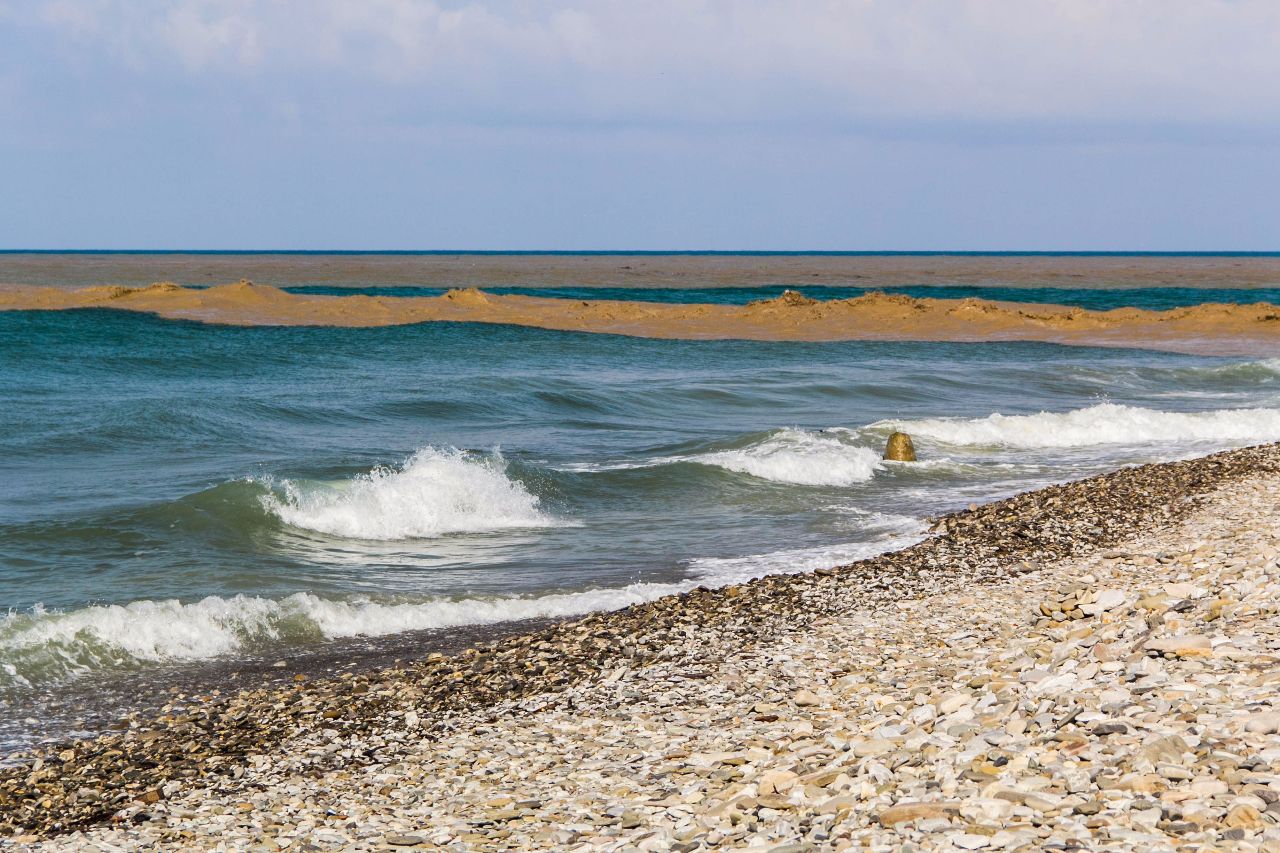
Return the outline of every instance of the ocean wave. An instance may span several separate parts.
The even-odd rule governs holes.
[[[870,480],[883,466],[879,455],[869,448],[855,444],[858,435],[853,431],[840,428],[818,431],[781,427],[764,436],[738,439],[742,446],[701,452],[658,456],[640,460],[586,461],[562,464],[555,469],[563,472],[592,474],[653,469],[671,465],[692,464],[709,466],[778,483],[815,486],[846,486]]]
[[[139,600],[125,605],[97,605],[66,612],[48,612],[38,606],[28,613],[12,613],[0,619],[0,686],[27,686],[37,682],[102,669],[129,668],[148,661],[203,659],[233,652],[257,640],[277,637],[278,603],[265,599],[238,595],[232,598],[211,597],[189,604],[170,601]]]
[[[480,457],[452,449],[427,447],[414,454],[399,468],[379,467],[345,482],[333,484],[285,480],[277,482],[277,491],[262,497],[263,508],[292,527],[343,538],[384,541],[429,538],[461,533],[480,533],[515,529],[557,526],[562,522],[540,509],[540,499],[507,474],[505,461],[498,452]]]
[[[688,461],[708,465],[774,482],[815,486],[847,486],[871,480],[882,465],[879,455],[869,448],[850,444],[834,432],[819,432],[788,428],[776,431],[765,439],[741,448],[724,450],[684,457]]]
[[[1280,439],[1280,409],[1264,408],[1233,409],[1198,412],[1170,412],[1109,403],[1104,403],[1087,408],[1060,413],[1043,412],[1031,415],[1004,415],[997,413],[984,418],[962,419],[941,418],[904,421],[883,421],[870,425],[872,429],[900,429],[915,436],[951,445],[998,446],[1027,449],[1084,447],[1098,445],[1137,445],[1154,443],[1213,442],[1226,444]]]
[[[851,563],[914,544],[924,538],[925,528],[922,520],[905,516],[880,516],[877,520],[882,532],[877,538],[866,541],[836,544],[804,549],[790,549],[739,557],[700,558],[687,562],[691,573],[704,585],[721,586],[744,582],[761,576],[775,574],[794,574]]]
[[[1257,360],[1232,362],[1224,364],[1201,367],[1183,368],[1174,368],[1173,371],[1189,375],[1201,375],[1213,377],[1252,378],[1269,378],[1280,377],[1280,357]]]
[[[904,517],[873,517],[868,525],[881,533],[870,541],[731,558],[690,560],[687,579],[668,582],[638,582],[618,587],[528,596],[379,600],[370,597],[326,598],[310,593],[297,593],[281,599],[244,595],[228,597],[211,596],[194,602],[142,600],[122,605],[95,605],[66,612],[49,612],[41,608],[0,617],[0,689],[21,689],[100,670],[136,668],[147,664],[192,661],[292,644],[360,637],[377,637],[410,631],[433,630],[542,618],[573,617],[592,612],[616,610],[701,586],[725,586],[769,574],[803,572],[859,560],[918,541],[924,534],[919,520]]]
[[[0,617],[0,687],[22,687],[105,669],[133,668],[146,663],[193,661],[284,643],[311,642],[361,636],[376,637],[407,631],[443,629],[526,619],[574,616],[597,610],[616,609],[683,590],[685,584],[635,584],[626,587],[531,597],[507,597],[413,601],[379,601],[364,597],[329,599],[303,592],[279,600],[256,596],[209,597],[193,602],[140,600],[124,605],[92,606],[63,613],[36,611]]]
[[[583,473],[588,474],[647,469],[674,462],[683,461],[678,457],[665,457],[661,458],[633,461],[599,462],[583,461],[566,463],[553,467],[553,470],[568,473]]]

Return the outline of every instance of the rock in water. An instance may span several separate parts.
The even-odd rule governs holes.
[[[894,432],[889,436],[883,458],[887,460],[898,461],[917,461],[912,440],[908,434],[901,432]]]

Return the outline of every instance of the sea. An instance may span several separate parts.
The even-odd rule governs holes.
[[[846,563],[921,540],[936,514],[1111,469],[1280,439],[1280,360],[1022,343],[824,343],[654,340],[458,322],[358,329],[213,326],[111,310],[0,312],[0,752],[103,730],[129,710],[290,676],[401,659],[554,619],[618,608],[690,589]],[[1280,282],[1276,256],[1009,256],[1003,280],[1000,255],[950,261],[947,256],[713,255],[584,255],[509,255],[67,254],[0,253],[0,283],[76,285],[172,280],[199,286],[246,276],[298,292],[427,295],[455,285],[485,286],[484,269],[494,267],[492,290],[559,297],[742,303],[798,288],[813,299],[843,298],[875,289],[945,298],[976,297],[1109,308],[1165,308],[1209,302],[1280,302]],[[885,462],[880,452],[894,429],[913,436],[918,462]],[[1088,275],[1064,282],[1076,264]]]

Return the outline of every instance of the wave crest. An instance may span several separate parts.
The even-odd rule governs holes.
[[[878,516],[872,526],[881,532],[871,541],[734,558],[689,560],[690,578],[667,582],[636,582],[624,586],[528,596],[417,599],[325,598],[303,591],[278,600],[256,596],[210,597],[187,603],[176,600],[141,600],[122,605],[95,605],[67,612],[47,612],[41,609],[0,617],[0,693],[107,669],[126,669],[154,663],[191,661],[288,644],[359,637],[378,637],[409,631],[437,630],[531,619],[570,617],[627,607],[704,585],[722,586],[773,573],[801,572],[861,559],[918,541],[923,536],[920,523],[910,518]]]
[[[103,669],[129,668],[148,663],[200,660],[284,642],[329,640],[362,636],[373,637],[414,630],[433,630],[535,618],[565,617],[642,602],[684,589],[686,584],[636,584],[621,588],[528,597],[379,601],[364,597],[329,599],[302,592],[278,600],[255,596],[209,597],[193,602],[140,600],[124,605],[96,605],[64,613],[36,611],[0,618],[0,687],[20,687]]]
[[[338,484],[280,481],[283,496],[273,493],[262,498],[263,508],[292,527],[344,538],[382,541],[434,538],[454,534],[556,526],[557,520],[541,510],[539,498],[507,475],[505,462],[498,452],[479,458],[457,450],[428,447],[417,452],[399,468],[377,467],[368,473]]]
[[[1027,449],[1082,447],[1107,444],[1124,445],[1176,442],[1206,442],[1237,443],[1280,439],[1280,409],[1260,408],[1221,410],[1198,412],[1170,412],[1117,404],[1106,403],[1061,413],[1042,412],[1032,415],[1004,415],[997,413],[984,418],[964,419],[926,419],[910,421],[883,421],[873,424],[872,428],[893,428],[949,445],[998,446]]]
[[[712,452],[689,457],[687,461],[709,465],[775,482],[815,486],[847,486],[871,480],[883,465],[877,453],[868,448],[850,444],[840,438],[839,434],[787,428],[776,431],[766,439],[742,448]]]

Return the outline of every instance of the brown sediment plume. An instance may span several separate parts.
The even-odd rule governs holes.
[[[521,325],[548,329],[672,339],[731,339],[785,341],[1042,341],[1062,344],[1151,348],[1183,352],[1245,355],[1280,352],[1280,307],[1269,304],[1204,304],[1158,312],[1134,308],[1095,311],[1061,306],[964,299],[924,299],[873,292],[852,299],[817,301],[792,290],[777,298],[743,305],[584,300],[489,294],[473,288],[452,290],[435,297],[329,296],[297,294],[245,281],[198,290],[164,282],[141,288],[95,287],[80,290],[16,286],[0,289],[0,310],[50,310],[110,307],[214,324],[369,327],[443,321]]]

